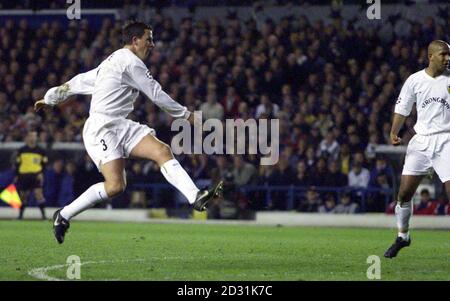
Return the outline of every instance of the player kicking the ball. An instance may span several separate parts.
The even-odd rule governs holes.
[[[429,66],[426,68],[409,76],[402,88],[396,104],[390,136],[392,145],[401,145],[401,139],[397,136],[406,118],[410,113],[414,103],[416,103],[417,113],[417,121],[414,127],[416,133],[408,144],[395,210],[398,230],[398,236],[393,245],[383,254],[387,258],[394,258],[401,249],[410,245],[411,241],[409,233],[409,221],[412,215],[413,207],[411,200],[424,175],[432,168],[438,175],[440,179],[445,185],[446,193],[450,197],[450,170],[449,166],[450,158],[450,74],[449,70],[450,52],[449,45],[445,42],[438,39],[429,44],[428,49]]]
[[[199,190],[186,172],[174,157],[169,146],[156,138],[154,130],[145,125],[140,124],[126,118],[132,109],[140,90],[157,105],[173,117],[187,119],[193,124],[193,114],[174,100],[162,90],[160,85],[151,75],[143,61],[154,46],[151,27],[141,22],[129,22],[122,29],[124,47],[114,52],[95,69],[78,75],[63,85],[49,89],[42,100],[35,102],[36,112],[45,106],[53,106],[62,102],[71,96],[77,94],[92,95],[89,116],[83,128],[83,139],[86,150],[106,180],[93,185],[70,204],[56,211],[53,218],[54,236],[59,243],[63,243],[70,219],[98,203],[118,195],[124,191],[126,186],[125,167],[125,158],[134,157],[156,161],[165,178],[185,196],[194,209],[204,211],[209,201],[221,193],[223,183],[221,181],[209,190]]]

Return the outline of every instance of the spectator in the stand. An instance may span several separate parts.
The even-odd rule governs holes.
[[[196,155],[197,164],[197,168],[194,171],[192,175],[194,179],[205,180],[209,179],[209,171],[208,167],[211,163],[208,159],[207,155],[203,153],[203,154]]]
[[[239,105],[238,112],[238,116],[237,114],[236,119],[240,119],[247,120],[251,118],[253,118],[252,117],[248,104],[245,102],[241,102]]]
[[[295,174],[292,170],[287,159],[283,157],[281,157],[275,167],[275,170],[272,176],[273,180],[272,181],[273,185],[290,185],[293,181]]]
[[[102,179],[102,176],[98,172],[95,165],[90,158],[87,153],[86,153],[77,166],[76,170],[74,174],[74,192],[75,196],[73,197],[78,197],[82,193],[88,188]]]
[[[328,168],[328,173],[325,179],[325,185],[331,187],[342,187],[347,185],[347,176],[342,173],[339,169],[339,165],[338,161],[333,160],[329,163]]]
[[[300,212],[304,212],[309,213],[318,212],[318,208],[321,203],[321,201],[317,192],[314,188],[309,188],[307,192],[306,193],[306,197],[305,199],[301,199],[299,205],[297,209]]]
[[[359,163],[362,167],[366,167],[367,163],[363,152],[361,151],[358,151],[354,152],[351,164]]]
[[[147,178],[147,182],[154,183],[165,183],[165,179],[164,178],[161,174],[159,166],[153,162],[148,162],[144,164],[143,168],[143,172],[146,176]],[[185,163],[184,159],[180,159],[180,163],[181,162]]]
[[[359,207],[357,203],[352,202],[350,194],[346,193],[344,193],[341,197],[339,204],[335,207],[335,213],[342,214],[353,214],[358,212]]]
[[[224,179],[225,175],[229,173],[230,169],[230,165],[228,159],[225,155],[217,155],[215,158],[215,164],[216,166],[211,169],[209,173],[209,177],[212,181],[214,184],[219,182],[219,181]]]
[[[320,143],[317,156],[324,156],[333,160],[337,160],[337,159],[339,155],[339,144],[336,140],[334,134],[332,130],[329,130],[326,135],[325,137]]]
[[[224,177],[224,193],[220,197],[213,200],[211,205],[208,208],[208,218],[221,219],[228,219],[247,218],[248,210],[248,202],[244,195],[241,193],[234,183],[232,173],[228,172]]]
[[[370,174],[370,178],[369,185],[372,186],[377,186],[377,179],[378,175],[383,174],[386,176],[389,186],[392,186],[393,182],[394,175],[392,167],[388,165],[388,163],[385,157],[383,156],[379,156],[378,158],[377,156],[375,163],[375,167],[371,170]]]
[[[339,144],[336,145],[334,142],[336,142],[332,127],[333,127],[333,122],[330,115],[329,111],[326,109],[320,109],[317,118],[312,126],[319,129],[320,136],[325,138],[320,142],[319,151],[324,152],[335,155],[334,159],[336,159],[338,154],[338,149]],[[324,154],[318,154],[319,156]],[[324,102],[326,100],[321,100]]]
[[[361,166],[363,165],[359,162],[355,162],[352,167],[351,171],[348,175],[348,186],[356,188],[367,188],[369,183],[370,178],[370,174],[368,170]]]
[[[249,184],[255,184],[256,182],[257,171],[255,167],[251,164],[245,161],[241,155],[234,155],[233,158],[232,175],[233,173],[234,184],[238,186],[238,187]]]
[[[388,204],[388,200],[392,199],[392,194],[391,190],[392,186],[389,182],[387,174],[382,172],[378,174],[374,184],[369,184],[369,187],[372,188],[380,189],[382,190],[369,194],[371,195],[368,199],[366,205],[366,211],[375,212],[381,212],[385,211]]]
[[[428,189],[422,189],[420,193],[420,202],[415,206],[414,210],[414,214],[417,215],[433,215],[435,210],[437,206],[437,202],[432,199],[430,193]]]
[[[350,171],[350,160],[351,156],[350,151],[348,144],[343,144],[340,149],[339,159],[340,163],[340,170],[343,174],[348,175]]]
[[[263,93],[260,98],[260,104],[256,107],[255,118],[258,119],[264,114],[266,116],[270,118],[270,117],[274,117],[278,115],[279,110],[280,110],[278,105],[272,103],[268,95],[269,94]]]
[[[320,157],[317,161],[309,176],[312,183],[316,186],[326,186],[327,184],[328,172],[326,159],[324,157]]]
[[[186,166],[185,168],[187,172],[191,175],[194,180],[203,179],[207,178],[208,176],[207,163],[208,163],[206,155],[190,154],[186,156],[186,161],[182,161]]]
[[[309,176],[306,164],[304,160],[300,160],[297,164],[296,173],[293,183],[296,186],[309,186],[313,184]]]
[[[257,184],[260,185],[269,185],[270,182],[273,177],[273,175],[275,171],[275,166],[273,165],[260,165],[258,171]]]
[[[353,133],[349,134],[349,139],[348,143],[350,148],[354,151],[364,151],[365,147],[365,146],[361,140],[361,139],[358,133]]]
[[[269,208],[270,204],[270,196],[267,191],[259,189],[246,194],[251,201],[250,206],[254,209],[259,209],[257,210],[265,209]],[[270,185],[271,181],[272,181],[275,170],[275,165],[259,165],[259,167],[256,179],[256,184],[260,186],[266,186]]]
[[[314,148],[317,148],[317,146],[320,142],[322,139],[320,132],[318,127],[312,127],[310,130],[308,140],[311,145],[314,145]]]
[[[224,109],[226,119],[227,118],[233,118],[238,115],[239,111],[239,105],[241,101],[241,97],[236,93],[236,89],[234,88],[235,87],[229,86],[226,91],[226,96],[222,99],[221,103]]]
[[[434,211],[434,214],[437,215],[450,215],[450,206],[448,200],[440,199],[437,201],[437,205]]]
[[[135,184],[138,183],[147,183],[147,178],[143,172],[143,168],[141,162],[133,162],[131,169],[127,174],[127,182]],[[139,188],[137,189],[131,189],[130,194],[130,208],[147,208],[146,199],[146,194],[145,189]]]
[[[305,155],[306,155],[305,162],[307,166],[308,170],[309,168],[313,169],[316,163],[316,159],[317,160],[315,155],[314,146],[310,145],[307,149]]]
[[[292,184],[294,179],[295,175],[290,167],[287,158],[281,157],[279,161],[275,167],[274,171],[269,179],[269,185],[274,186],[287,186]],[[288,196],[286,191],[282,191],[274,190],[271,195],[272,205],[272,209],[283,210],[290,209],[287,206],[287,200]]]
[[[318,208],[318,212],[321,213],[336,213],[336,203],[334,195],[330,193],[328,193],[325,195],[325,199],[324,204],[319,206]]]
[[[66,164],[65,169],[61,183],[61,188],[59,192],[58,199],[58,207],[62,207],[65,206],[71,202],[74,198],[74,176],[76,172],[77,168],[74,162],[70,161],[69,160]]]
[[[365,152],[366,157],[371,163],[376,157],[376,147],[377,147],[379,143],[379,139],[377,134],[376,133],[372,133],[369,138],[369,142],[366,147]]]
[[[206,98],[207,102],[203,103],[200,107],[200,109],[202,112],[202,116],[204,121],[214,118],[215,119],[223,120],[224,114],[224,109],[221,103],[218,103],[216,99],[217,96],[216,96],[215,92],[211,92],[209,93],[208,93]]]
[[[61,189],[61,184],[63,179],[64,165],[64,161],[60,158],[56,158],[51,165],[51,168],[47,169],[45,173],[44,184],[44,194],[46,199],[49,206],[56,207],[58,206],[58,197],[60,193]]]

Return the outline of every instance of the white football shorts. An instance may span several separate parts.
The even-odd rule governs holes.
[[[83,139],[85,147],[89,155],[97,167],[101,172],[101,165],[119,158],[128,158],[133,148],[148,134],[155,135],[155,130],[149,127],[125,118],[116,118],[96,113],[90,115],[84,124],[83,133]]]
[[[431,169],[434,169],[443,183],[450,180],[450,169],[449,165],[450,161],[450,133],[440,133],[426,136],[415,134],[407,146],[405,161],[403,168],[402,175],[425,175],[429,173]]]

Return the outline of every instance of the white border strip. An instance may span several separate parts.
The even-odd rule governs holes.
[[[226,225],[271,226],[301,226],[324,227],[344,227],[383,228],[396,229],[395,216],[382,213],[350,214],[330,214],[308,213],[300,213],[293,211],[261,211],[256,213],[256,220],[215,220],[193,219],[163,218],[153,218],[149,216],[150,210],[144,209],[100,209],[94,208],[86,211],[74,218],[74,223],[81,220],[88,221],[97,221],[143,223],[172,224],[203,224]],[[442,216],[424,216],[412,215],[411,224],[412,229],[441,229],[450,230],[450,215]],[[0,207],[0,219],[16,219],[18,215],[18,210],[8,207]],[[38,208],[35,207],[26,209],[24,219],[41,219],[41,214]],[[47,208],[47,213],[50,217],[57,208]]]

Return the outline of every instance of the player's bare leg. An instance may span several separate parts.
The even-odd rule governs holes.
[[[101,168],[102,175],[104,176],[105,180],[104,184],[107,197],[103,199],[107,200],[107,199],[115,197],[125,191],[126,185],[125,159],[121,158],[109,162],[102,165]]]
[[[131,156],[144,159],[152,160],[156,162],[160,168],[161,172],[169,183],[176,187],[187,199],[189,203],[193,205],[196,210],[201,211],[205,210],[208,202],[220,193],[223,186],[222,181],[209,190],[199,190],[190,177],[177,160],[175,159],[169,146],[152,135],[147,135],[135,146],[131,152]]]
[[[98,203],[109,199],[120,194],[124,191],[126,186],[125,173],[125,161],[123,158],[119,158],[101,165],[101,171],[105,179],[105,182],[100,182],[93,185],[89,188],[75,200],[70,204],[66,206],[62,209],[61,214],[65,219],[69,220],[83,211],[90,208]]]
[[[70,204],[61,209],[56,211],[53,217],[55,237],[60,244],[64,241],[65,234],[70,226],[69,220],[80,213],[92,207],[96,204],[118,195],[124,191],[126,186],[125,171],[125,159],[119,158],[101,165],[101,171],[105,179],[105,182],[100,182],[93,185],[89,188],[75,200]]]
[[[395,208],[395,213],[397,222],[398,234],[395,242],[391,246],[385,253],[384,256],[387,258],[391,258],[396,257],[398,252],[404,247],[409,246],[411,242],[411,238],[409,236],[409,221],[411,217],[413,210],[412,198],[415,192],[423,177],[423,176],[406,175],[402,175],[401,180],[400,186],[397,199],[397,204]]]
[[[131,156],[135,157],[154,161],[160,166],[161,166],[168,161],[174,158],[171,150],[169,146],[154,136],[149,134],[144,137],[131,151]]]

